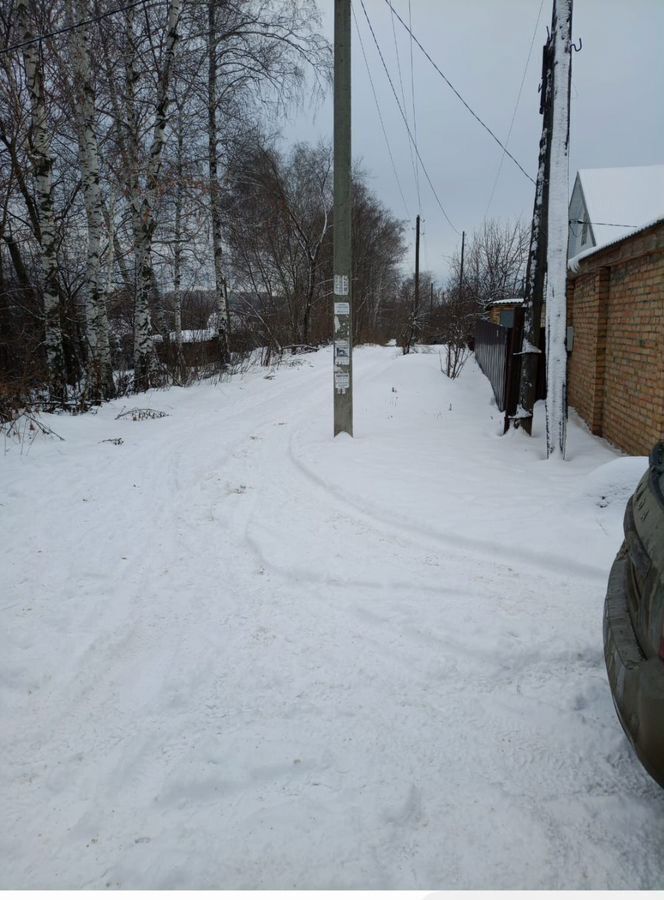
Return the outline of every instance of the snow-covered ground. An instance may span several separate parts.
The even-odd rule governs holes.
[[[0,462],[0,676],[2,813],[0,887],[243,888],[664,888],[664,795],[639,767],[614,713],[603,664],[602,609],[608,569],[621,541],[621,515],[647,461],[622,457],[570,421],[567,462],[543,460],[543,410],[538,408],[534,441],[517,432],[499,437],[500,420],[487,382],[472,359],[456,383],[441,375],[437,353],[400,356],[394,348],[365,348],[355,352],[355,438],[331,438],[331,352],[298,358],[266,379],[264,369],[222,384],[164,391],[107,404],[96,415],[44,417],[66,441],[38,437],[29,448],[8,442]],[[160,409],[169,417],[143,421],[114,418],[131,405]]]

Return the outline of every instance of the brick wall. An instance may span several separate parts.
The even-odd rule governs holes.
[[[569,363],[569,401],[595,434],[601,435],[628,453],[638,455],[648,454],[654,443],[664,437],[664,223],[660,223],[580,261],[579,271],[568,278],[568,323],[574,326],[574,344]]]

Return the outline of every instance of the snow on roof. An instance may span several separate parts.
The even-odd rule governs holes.
[[[664,222],[664,215],[660,215],[655,219],[646,223],[639,228],[620,235],[602,245],[589,247],[568,260],[568,270],[575,273],[579,271],[579,265],[582,260],[611,246],[618,243],[624,239],[645,231],[654,226]]]
[[[523,298],[512,298],[508,299],[492,300],[487,302],[487,307],[504,306],[516,306],[524,304]]]
[[[641,229],[646,223],[658,220],[664,216],[664,165],[587,169],[580,169],[577,176],[580,181],[595,241],[596,248],[614,242],[637,229]]]

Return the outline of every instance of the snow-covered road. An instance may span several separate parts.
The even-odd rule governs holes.
[[[603,667],[601,617],[608,569],[621,541],[621,513],[647,462],[620,457],[571,421],[568,463],[543,461],[543,437],[502,436],[488,383],[471,360],[457,383],[441,375],[437,353],[399,356],[393,348],[362,348],[355,355],[355,438],[331,438],[331,356],[329,350],[295,360],[266,379],[264,369],[221,385],[176,389],[108,404],[95,415],[46,418],[66,442],[38,438],[28,450],[9,443],[0,464],[0,709],[2,717],[0,887],[33,888],[629,888],[664,887],[664,794],[639,767],[615,717]],[[129,405],[167,411],[168,418],[136,422],[114,417]]]

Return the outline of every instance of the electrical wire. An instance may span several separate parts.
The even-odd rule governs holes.
[[[417,145],[417,132],[416,111],[415,98],[414,75],[413,52],[412,25],[412,19],[411,0],[408,1],[409,26],[411,26],[410,51],[411,96],[412,104],[413,132],[416,145]],[[418,211],[421,211],[420,185],[419,178],[419,168],[416,160],[415,178],[416,180],[416,187],[418,199]]]
[[[410,213],[405,198],[392,152],[383,117],[365,49],[354,7],[351,5],[354,22],[371,87],[381,127],[390,159],[395,178],[404,206],[406,212],[406,216],[410,219]]]
[[[159,4],[154,0],[150,3],[145,0],[135,0],[137,1],[121,7],[113,9],[94,17],[80,21],[48,33],[42,34],[28,40],[11,45],[0,49],[0,56],[31,44],[40,42],[44,40],[70,32],[78,28],[87,26],[102,21],[102,20],[118,13],[130,10],[139,6],[143,6],[146,10]]]
[[[531,57],[535,39],[541,16],[544,0],[541,0],[536,21],[531,40],[527,58],[524,68],[507,136],[505,140],[505,149],[509,143],[522,93]],[[505,150],[503,150],[484,215],[484,218],[486,218],[493,199],[500,176],[505,157]]]
[[[637,225],[630,225],[618,223],[597,222],[586,220],[574,219],[570,219],[569,222],[571,224],[583,224],[593,225],[613,227],[630,228],[637,228],[642,227]]]
[[[401,17],[396,10],[394,13],[401,24],[411,35],[411,37],[434,68],[473,117],[490,135],[497,144],[503,149],[505,153],[515,164],[528,180],[535,184],[535,180],[531,177],[490,128],[470,106],[435,62],[431,56]],[[384,0],[389,5],[391,0]]]
[[[394,12],[390,1],[392,31],[396,57],[402,103],[405,110],[407,108],[400,58],[394,18]],[[419,192],[418,177],[415,158],[413,151],[412,145],[409,140],[408,145],[412,169],[419,200]]]
[[[360,0],[361,5],[371,33],[372,37],[377,49],[396,102],[403,120],[410,140],[424,172],[428,183],[433,193],[438,205],[451,228],[458,234],[458,230],[449,217],[435,189],[417,146],[415,142],[404,111],[399,101],[394,84],[379,44],[372,24],[365,6],[364,0]]]

